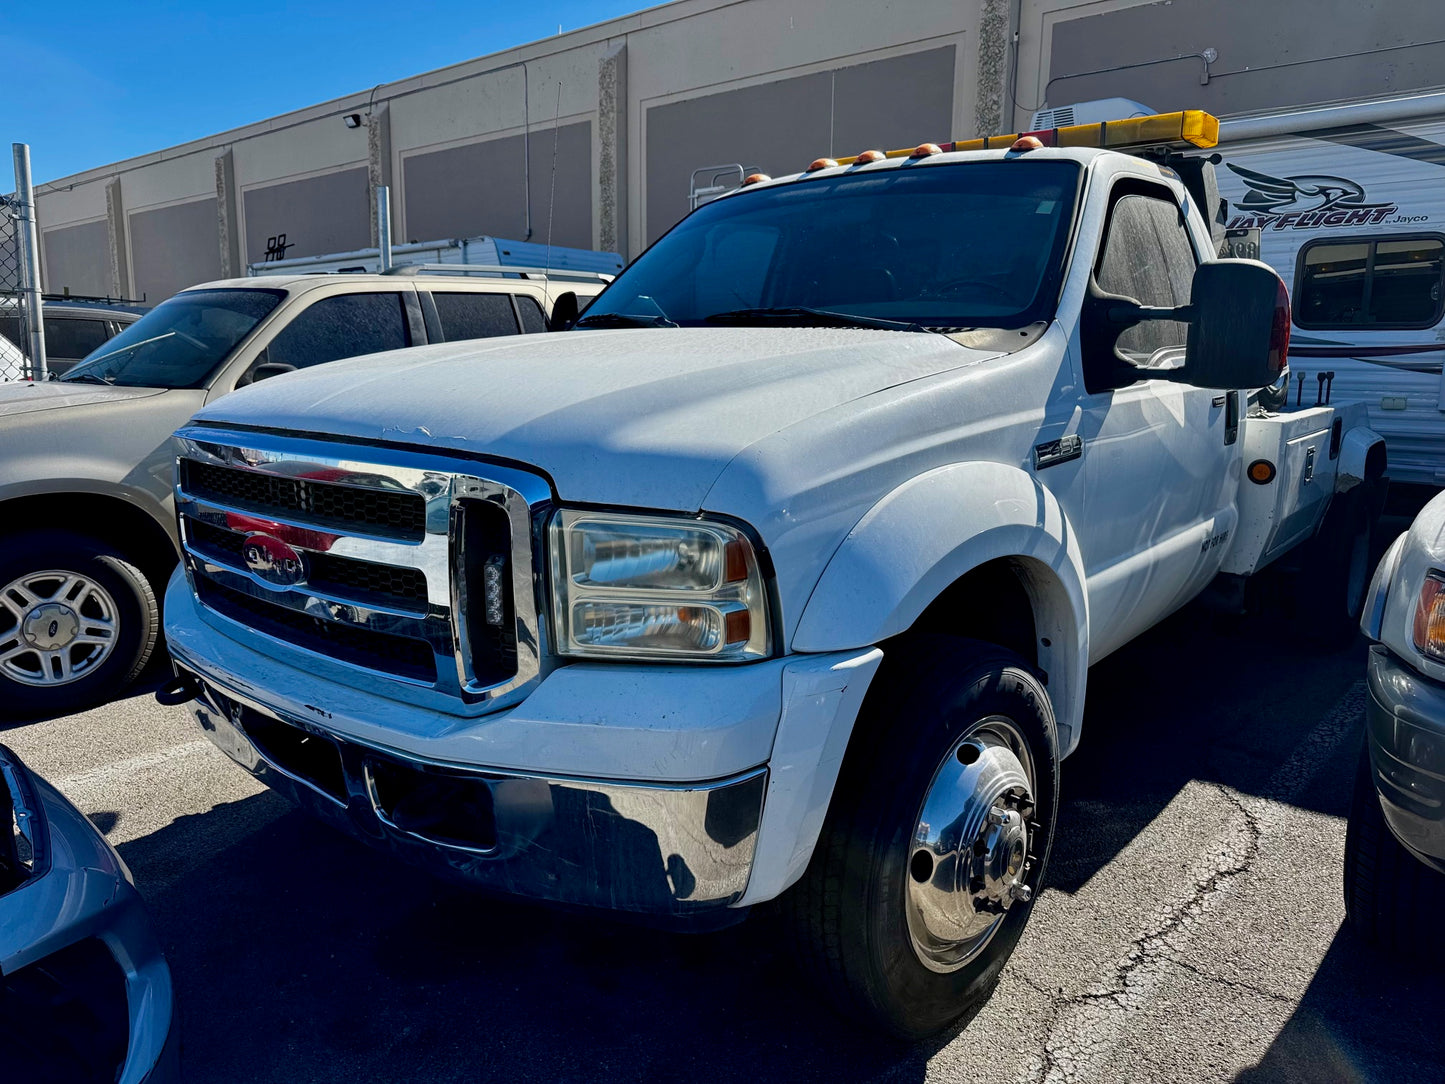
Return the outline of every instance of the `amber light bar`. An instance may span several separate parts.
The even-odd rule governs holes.
[[[1200,109],[1021,133],[1002,134],[938,145],[940,152],[1008,149],[1023,136],[1033,136],[1043,147],[1128,149],[1173,144],[1205,149],[1214,147],[1218,143],[1219,121],[1212,115]],[[915,147],[886,152],[885,158],[917,157]],[[837,163],[844,166],[854,164],[863,155],[837,159]]]

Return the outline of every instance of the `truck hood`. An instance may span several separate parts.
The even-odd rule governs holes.
[[[385,441],[499,458],[537,467],[549,475],[562,500],[689,511],[698,510],[711,485],[730,461],[750,445],[804,419],[878,391],[998,356],[1003,351],[968,348],[942,335],[869,330],[800,328],[679,328],[576,332],[438,345],[338,362],[267,380],[221,399],[198,413],[196,421],[325,434],[365,442]]]
[[[37,411],[98,404],[150,397],[161,393],[166,389],[104,386],[96,384],[50,381],[42,383],[0,383],[0,419]]]

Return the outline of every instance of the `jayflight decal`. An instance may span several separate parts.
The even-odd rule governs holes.
[[[1228,221],[1228,229],[1309,229],[1381,224],[1400,209],[1395,202],[1368,203],[1363,186],[1347,178],[1314,174],[1276,177],[1227,162],[1229,168],[1249,186],[1246,195],[1232,206],[1243,213]]]

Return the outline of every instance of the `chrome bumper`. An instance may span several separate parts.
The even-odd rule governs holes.
[[[1391,654],[1383,645],[1373,645],[1368,660],[1367,730],[1373,780],[1387,824],[1400,842],[1423,861],[1445,873],[1445,686],[1425,677]]]
[[[764,766],[720,781],[661,784],[551,777],[428,761],[341,737],[313,720],[287,718],[253,699],[178,664],[179,674],[194,679],[204,692],[187,706],[210,740],[238,764],[321,819],[445,878],[522,897],[679,920],[741,917],[727,907],[742,898],[751,874],[768,774]]]

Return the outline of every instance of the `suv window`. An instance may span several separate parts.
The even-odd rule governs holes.
[[[514,295],[521,321],[523,333],[538,333],[546,331],[546,318],[541,307],[535,299],[528,295]]]
[[[85,357],[111,338],[109,328],[105,320],[93,318],[58,317],[49,315],[44,317],[45,342],[47,355],[62,359],[79,359]]]
[[[364,293],[325,298],[305,309],[273,338],[266,350],[266,361],[301,368],[354,356],[403,348],[412,344],[403,299],[399,293]]]
[[[1189,304],[1197,258],[1178,206],[1171,200],[1138,194],[1126,194],[1114,204],[1096,276],[1100,287],[1105,291],[1130,297],[1144,305],[1174,307]],[[1187,339],[1187,324],[1177,321],[1147,321],[1125,331],[1117,341],[1121,352],[1143,362],[1162,350],[1184,347]]]
[[[1357,239],[1309,243],[1302,251],[1297,272],[1295,322],[1300,328],[1321,329],[1431,327],[1441,319],[1445,260],[1445,240],[1434,238]]]
[[[518,326],[510,295],[432,291],[445,342],[517,334]]]

